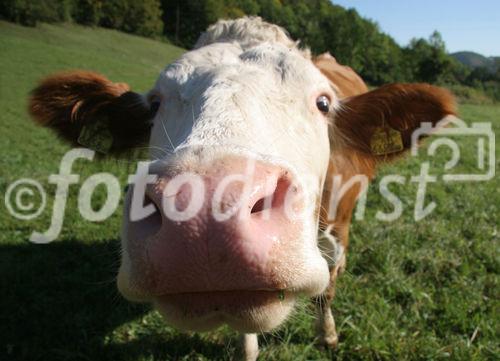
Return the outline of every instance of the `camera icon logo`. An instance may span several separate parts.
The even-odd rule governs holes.
[[[454,116],[448,116],[439,122],[434,126],[429,122],[425,122],[421,123],[421,127],[415,130],[412,135],[411,154],[416,157],[419,151],[418,142],[423,136],[434,135],[440,136],[433,139],[427,148],[427,155],[434,156],[439,147],[445,146],[451,149],[452,153],[451,159],[445,163],[444,169],[447,173],[442,176],[443,181],[469,181],[474,182],[491,180],[495,175],[495,134],[490,123],[485,122],[477,123],[472,123],[470,127],[462,120]],[[475,171],[468,173],[453,173],[462,156],[460,145],[456,138],[462,138],[460,137],[476,138],[476,148]]]

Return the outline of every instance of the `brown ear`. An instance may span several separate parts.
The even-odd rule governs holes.
[[[333,225],[332,233],[347,248],[350,220],[358,197],[362,189],[361,184],[355,182],[341,198],[334,217],[327,212],[332,196],[339,190],[332,187],[335,177],[340,177],[342,187],[359,174],[370,180],[375,174],[377,163],[395,159],[411,147],[411,134],[424,122],[435,124],[448,115],[456,114],[454,98],[447,90],[426,84],[393,84],[384,86],[370,92],[344,99],[339,110],[333,116],[330,136],[332,153],[322,198],[322,210],[321,215],[322,225]],[[372,149],[379,144],[387,145],[386,152],[379,153],[380,149]],[[398,147],[394,147],[397,136],[401,142]]]
[[[51,128],[64,139],[74,145],[86,146],[103,153],[115,154],[147,142],[149,136],[152,116],[149,107],[141,95],[130,91],[128,85],[123,83],[114,83],[98,73],[83,71],[73,71],[53,75],[45,79],[32,91],[29,103],[29,111],[34,121],[40,125]]]
[[[425,84],[390,84],[360,95],[345,99],[333,119],[332,150],[356,151],[367,157],[372,158],[376,161],[390,160],[403,153],[411,147],[412,134],[424,122],[435,124],[448,115],[453,115],[457,112],[454,97],[445,89]]]
[[[368,90],[367,86],[358,74],[350,67],[339,64],[333,56],[329,53],[325,53],[320,55],[313,60],[314,65],[328,78],[332,86],[336,91],[339,98],[343,98],[358,95],[367,92]]]

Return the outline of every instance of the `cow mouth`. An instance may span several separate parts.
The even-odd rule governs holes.
[[[297,295],[292,292],[281,290],[236,290],[234,291],[220,291],[167,294],[155,298],[154,305],[168,322],[181,329],[196,331],[204,331],[225,324],[238,331],[245,332],[259,332],[272,330],[284,321],[293,308]]]

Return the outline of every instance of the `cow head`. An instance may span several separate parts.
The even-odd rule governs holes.
[[[335,174],[349,176],[360,173],[372,176],[378,163],[389,157],[371,152],[370,140],[375,130],[386,125],[400,132],[403,147],[390,156],[400,154],[409,146],[411,133],[423,121],[436,122],[454,111],[451,96],[444,90],[427,85],[390,85],[368,92],[363,82],[352,70],[341,68],[331,56],[313,60],[307,51],[299,49],[280,27],[265,23],[256,17],[230,21],[220,21],[201,36],[195,48],[165,68],[150,91],[143,95],[131,92],[126,85],[113,83],[96,73],[73,72],[56,75],[43,81],[31,97],[30,110],[36,122],[52,128],[72,143],[83,140],[114,155],[149,141],[151,161],[148,173],[127,192],[122,233],[122,260],[118,278],[119,291],[130,300],[152,302],[170,323],[184,329],[203,330],[224,323],[243,331],[266,331],[278,326],[290,312],[299,295],[313,296],[323,292],[329,283],[329,256],[318,246],[317,235],[321,215],[324,225],[331,221],[324,213],[332,189],[324,184]],[[359,189],[353,189],[339,205],[340,222],[332,221],[332,232],[342,239]],[[147,216],[133,216],[137,200]]]

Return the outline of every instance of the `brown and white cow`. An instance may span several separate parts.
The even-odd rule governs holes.
[[[410,147],[412,131],[425,121],[435,123],[455,111],[453,98],[446,90],[425,84],[392,84],[370,91],[358,75],[328,55],[312,58],[307,50],[300,49],[280,27],[263,22],[260,18],[244,18],[216,23],[202,35],[194,48],[162,71],[152,89],[144,95],[131,92],[126,84],[113,83],[97,73],[80,71],[58,74],[44,80],[32,93],[30,110],[36,122],[52,129],[75,145],[80,137],[106,138],[109,142],[96,139],[97,148],[105,143],[109,154],[114,155],[148,142],[151,155],[150,174],[157,178],[144,186],[147,207],[154,211],[139,220],[131,216],[137,185],[128,190],[122,233],[122,260],[117,281],[120,292],[128,300],[152,303],[170,324],[182,329],[205,330],[225,324],[244,333],[244,349],[248,360],[255,359],[258,353],[256,332],[268,331],[285,322],[299,296],[314,296],[319,310],[319,341],[335,347],[337,337],[330,307],[319,307],[332,301],[337,274],[344,266],[351,215],[361,188],[357,183],[340,198],[334,219],[327,212],[334,191],[332,179],[341,175],[344,183],[359,174],[372,178],[379,163],[395,158]],[[370,142],[376,130],[387,127],[397,130],[403,146],[390,154],[374,153]],[[329,234],[318,242],[318,233],[326,230]],[[193,210],[189,217],[184,217],[187,210]],[[196,199],[196,209],[189,208]]]

